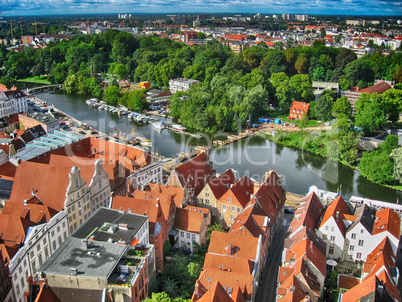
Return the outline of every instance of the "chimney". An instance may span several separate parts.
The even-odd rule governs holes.
[[[77,276],[77,269],[75,268],[70,268],[70,276]]]
[[[88,244],[88,240],[87,239],[83,239],[81,242],[81,247],[84,249],[88,249],[89,245]]]
[[[31,195],[34,196],[35,196],[35,191],[33,187],[32,187],[31,191]]]
[[[226,247],[225,246],[225,251],[227,255],[233,255],[233,248],[231,243],[228,243]]]
[[[119,229],[122,230],[128,230],[128,225],[127,224],[119,223]]]

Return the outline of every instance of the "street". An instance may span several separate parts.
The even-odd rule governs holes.
[[[282,251],[283,251],[285,235],[286,235],[288,227],[290,223],[293,218],[293,214],[285,214],[284,220],[288,223],[280,229],[277,233],[275,239],[270,248],[270,251],[266,261],[266,265],[261,273],[259,285],[257,292],[255,302],[272,302],[276,300],[276,294],[277,282],[278,270],[281,263]]]

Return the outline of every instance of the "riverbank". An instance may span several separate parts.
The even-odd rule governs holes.
[[[49,78],[46,76],[42,76],[38,77],[36,76],[32,76],[34,77],[30,77],[23,79],[18,80],[18,82],[27,83],[39,84],[46,85],[51,85],[51,82],[47,80]]]

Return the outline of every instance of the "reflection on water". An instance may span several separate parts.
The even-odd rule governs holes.
[[[240,176],[247,175],[258,180],[262,179],[266,171],[273,169],[277,171],[282,177],[284,187],[287,191],[300,194],[306,194],[309,185],[315,185],[320,188],[336,192],[342,186],[342,194],[346,199],[353,195],[393,202],[402,197],[401,192],[374,184],[359,175],[359,173],[345,166],[314,154],[281,146],[257,136],[251,138],[247,138],[224,147],[213,148],[210,158],[217,172],[221,173],[230,168],[237,170]],[[130,136],[135,129],[135,135],[150,139],[153,144],[153,151],[170,158],[181,152],[190,152],[196,145],[210,146],[211,142],[206,134],[202,140],[165,130],[161,132],[154,131],[152,125],[148,124],[144,125],[129,121],[126,115],[120,117],[116,114],[93,108],[85,104],[85,96],[70,96],[62,94],[45,93],[36,95],[40,98],[53,104],[61,110],[107,134],[113,134],[115,129]]]

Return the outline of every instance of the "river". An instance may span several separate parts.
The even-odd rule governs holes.
[[[314,154],[281,146],[257,136],[242,140],[224,147],[212,148],[210,158],[216,171],[221,173],[230,167],[238,172],[240,176],[247,175],[257,180],[261,180],[265,172],[274,169],[282,176],[283,186],[289,193],[306,194],[310,185],[316,185],[318,188],[336,192],[341,187],[342,196],[347,199],[352,195],[391,202],[396,202],[397,198],[402,199],[402,192],[389,188],[376,185],[359,175],[359,172],[343,165]],[[104,133],[113,134],[115,129],[129,135],[135,129],[135,135],[145,137],[151,140],[153,144],[152,151],[167,157],[171,157],[181,152],[187,152],[196,145],[210,145],[210,139],[204,134],[202,139],[197,139],[193,137],[175,133],[165,129],[161,132],[154,131],[152,125],[148,124],[144,125],[129,121],[127,116],[122,116],[102,110],[94,109],[86,104],[84,96],[73,96],[62,94],[55,94],[51,92],[45,92],[35,95],[39,98],[52,104],[59,109],[90,126]]]

